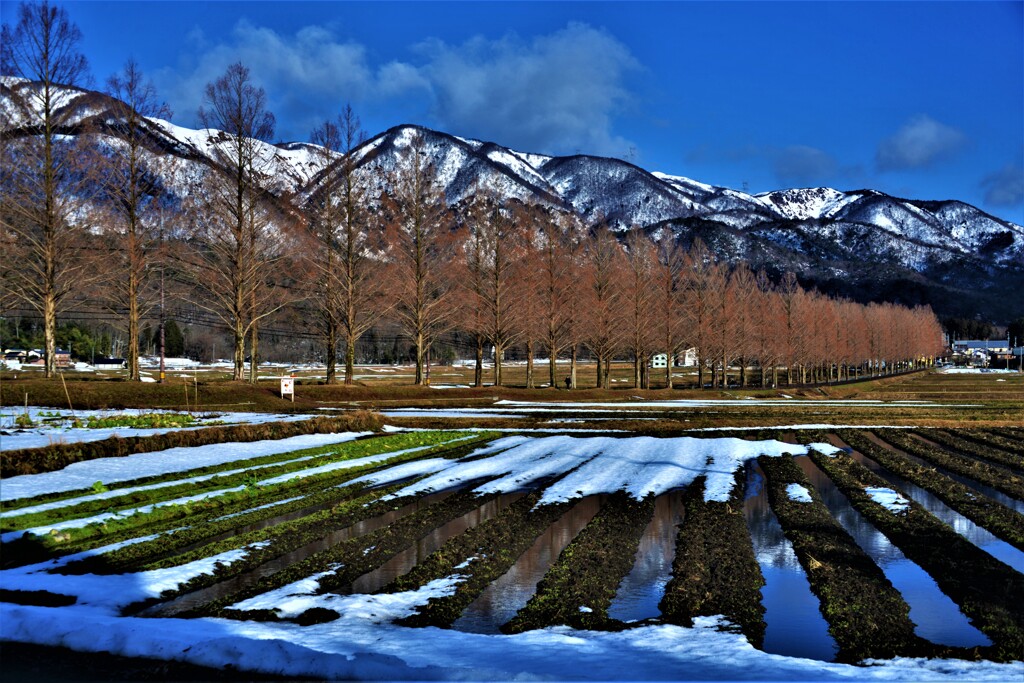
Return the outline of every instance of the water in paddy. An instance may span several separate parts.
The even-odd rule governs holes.
[[[534,594],[537,585],[551,565],[563,550],[597,513],[603,500],[603,495],[583,498],[551,525],[514,564],[506,573],[493,582],[465,609],[463,613],[452,625],[454,629],[467,632],[495,634],[500,632],[500,626],[512,619]]]
[[[811,591],[805,573],[769,504],[764,485],[765,478],[756,461],[748,461],[746,472],[746,493],[744,512],[755,555],[766,583],[761,590],[765,616],[766,628],[763,649],[770,653],[832,662],[839,648],[828,631],[828,625],[820,612],[818,599]]]
[[[454,490],[427,495],[400,508],[331,532],[319,539],[295,550],[272,559],[250,571],[202,589],[188,593],[170,601],[146,608],[140,614],[144,616],[173,616],[202,606],[207,603],[233,594],[258,582],[261,578],[272,575],[321,551],[353,538],[378,530],[405,516],[416,512],[453,494]]]
[[[880,439],[875,434],[865,433],[866,437],[877,445],[895,451],[915,463],[924,466],[966,486],[979,493],[1019,513],[1024,515],[1024,501],[1015,499],[1008,495],[992,487],[965,476],[957,474],[917,456],[906,452]],[[922,442],[933,446],[942,450],[942,447],[921,437]],[[879,469],[878,465],[871,461],[874,469]],[[969,455],[961,454],[968,459],[972,459]]]
[[[494,517],[526,493],[520,492],[497,496],[474,510],[445,524],[429,533],[407,549],[397,554],[378,568],[356,579],[351,586],[351,593],[373,593],[397,578],[407,573],[452,538]]]
[[[933,494],[890,472],[871,459],[855,451],[852,457],[873,471],[920,505],[940,520],[951,527],[968,541],[1019,572],[1024,573],[1024,553],[958,513],[948,506]]]
[[[820,494],[822,500],[833,516],[882,570],[893,585],[902,595],[910,607],[910,618],[917,626],[915,631],[919,636],[939,644],[968,647],[989,645],[992,641],[971,625],[953,601],[942,592],[931,577],[919,566],[910,560],[851,505],[846,497],[818,467],[806,456],[799,456],[794,459]],[[910,491],[900,486],[909,496]]]
[[[684,517],[684,508],[680,492],[676,491],[656,498],[654,513],[641,538],[633,567],[620,584],[608,611],[609,617],[626,622],[637,621],[660,616],[659,604],[663,596],[665,587],[671,577],[679,525]]]

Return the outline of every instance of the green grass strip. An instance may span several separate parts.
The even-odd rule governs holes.
[[[244,485],[252,488],[259,481],[332,463],[356,459],[409,448],[438,446],[462,439],[471,439],[476,444],[483,438],[474,433],[418,432],[391,435],[292,452],[284,463],[276,465],[259,464],[246,466],[235,463],[225,471],[235,471],[234,474],[215,476],[209,479],[134,491],[118,496],[92,500],[43,511],[0,519],[0,531],[24,529],[91,516],[101,512],[114,511],[143,506],[210,491]],[[199,475],[180,473],[177,479],[189,479]]]
[[[698,477],[682,492],[685,514],[684,520],[679,529],[672,575],[659,606],[664,622],[691,627],[694,617],[721,614],[738,627],[754,645],[759,647],[763,641],[765,629],[764,614],[760,591],[764,580],[757,562],[743,512],[745,481],[741,470],[736,476],[729,502],[705,502],[704,497],[705,477]]]
[[[1024,477],[1017,476],[1005,469],[966,457],[950,453],[940,448],[930,446],[898,430],[878,430],[874,433],[885,441],[908,453],[933,463],[953,473],[970,478],[989,486],[1018,500],[1024,500]]]
[[[273,485],[255,487],[180,505],[170,505],[127,517],[42,536],[27,536],[4,545],[4,566],[18,566],[126,540],[145,534],[157,533],[171,529],[186,521],[194,528],[204,526],[208,537],[224,533],[215,518],[227,514],[302,494],[324,487],[335,487],[366,473],[430,455],[444,454],[448,457],[458,457],[470,451],[479,441],[444,442],[428,450],[406,453],[381,462],[288,481]],[[313,502],[292,501],[280,509],[266,508],[227,521],[230,525],[241,526],[252,523],[253,516],[274,516],[317,503]],[[162,552],[175,543],[162,537],[146,543]],[[177,532],[169,538],[179,537],[195,543],[195,530],[191,533]],[[141,553],[148,546],[144,543],[132,547],[131,552]],[[327,498],[339,496],[334,492]]]
[[[15,450],[0,452],[0,478],[59,470],[75,462],[106,457],[121,457],[133,454],[164,450],[175,447],[193,447],[228,442],[249,442],[261,440],[276,440],[306,434],[354,431],[379,431],[383,424],[382,416],[364,410],[338,417],[315,417],[308,420],[227,426],[177,431],[145,437],[113,437],[99,441],[52,445],[40,448]]]
[[[839,434],[845,442],[889,471],[930,492],[956,511],[999,538],[1024,551],[1024,519],[1014,511],[965,485],[941,474],[927,466],[921,465],[894,451],[878,445],[858,432],[844,431]]]
[[[957,604],[974,625],[992,640],[993,646],[979,649],[985,653],[987,658],[999,661],[1018,660],[1024,652],[1024,576],[969,542],[912,500],[906,514],[895,514],[872,500],[865,491],[865,487],[893,488],[887,481],[846,455],[828,457],[811,450],[811,458],[847,497],[851,504],[911,560],[923,568],[936,582],[939,588]]]
[[[640,539],[654,511],[654,495],[648,496],[640,501],[621,491],[612,494],[588,524],[565,548],[540,582],[533,597],[501,630],[505,633],[517,633],[563,623],[578,629],[621,629],[624,625],[609,618],[607,612],[623,578],[632,569]]]

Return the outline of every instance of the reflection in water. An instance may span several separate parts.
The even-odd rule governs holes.
[[[414,566],[425,559],[450,539],[494,517],[525,494],[520,492],[497,496],[480,507],[433,530],[410,547],[394,556],[378,568],[359,577],[352,584],[351,593],[370,593],[375,592],[395,579],[412,570]]]
[[[582,499],[546,530],[504,575],[489,585],[477,599],[468,606],[460,617],[451,625],[454,629],[467,632],[496,634],[500,632],[500,626],[512,619],[533,595],[537,584],[561,552],[595,515],[603,502],[604,496],[595,496]]]
[[[991,645],[989,639],[971,625],[953,601],[941,591],[930,576],[919,566],[910,560],[879,531],[853,508],[846,497],[807,456],[799,456],[794,459],[817,489],[823,501],[832,514],[861,547],[883,571],[885,575],[902,595],[910,607],[910,618],[917,625],[915,632],[920,636],[938,644],[968,647]],[[913,493],[901,483],[892,482],[913,498]]]
[[[756,461],[748,461],[747,466],[747,488],[744,511],[755,554],[766,583],[762,590],[762,603],[765,609],[766,628],[763,649],[769,653],[828,661],[833,661],[838,648],[819,609],[819,602],[810,589],[809,583],[792,547],[770,507],[764,485],[764,476]]]
[[[877,445],[896,452],[914,463],[935,471],[972,489],[1019,513],[1024,514],[1024,501],[1019,501],[989,486],[968,477],[957,474],[917,456],[906,452],[886,442],[873,433],[864,432],[864,436]],[[927,439],[917,437],[924,443],[941,450],[946,450]],[[968,454],[956,453],[968,459],[973,460]],[[865,457],[875,468],[880,467]]]
[[[660,616],[659,604],[664,594],[664,589],[671,577],[678,531],[677,527],[685,517],[681,494],[676,491],[658,497],[655,502],[654,516],[646,528],[640,541],[634,566],[621,582],[608,611],[609,617],[626,622],[646,619]]]
[[[1024,553],[953,510],[933,494],[890,472],[868,457],[855,451],[852,456],[859,462],[873,471],[927,510],[931,514],[954,529],[957,533],[973,544],[1019,572],[1024,573]]]
[[[274,558],[250,571],[202,589],[188,593],[172,601],[151,606],[139,613],[145,616],[171,616],[199,607],[208,602],[222,598],[256,584],[260,579],[274,574],[321,551],[328,549],[338,544],[380,529],[405,516],[416,512],[453,494],[455,490],[449,490],[422,497],[402,507],[373,518],[363,520],[351,526],[336,530],[319,539],[297,549]]]

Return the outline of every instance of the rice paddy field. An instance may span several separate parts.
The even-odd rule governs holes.
[[[272,384],[249,389],[211,380],[193,387],[187,411],[161,386],[73,379],[59,396],[42,380],[4,378],[0,436],[0,627],[6,678],[93,678],[504,680],[1018,680],[1024,677],[1024,376],[1011,373],[940,373],[932,371],[839,386],[767,391],[572,391],[406,387],[390,380],[343,389],[300,380],[295,403],[274,397]]]

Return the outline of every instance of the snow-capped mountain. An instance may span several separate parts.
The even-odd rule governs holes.
[[[414,139],[435,170],[437,181],[452,206],[485,187],[508,201],[537,202],[555,209],[573,212],[590,224],[602,220],[620,232],[634,226],[659,234],[670,229],[684,245],[699,236],[722,258],[746,261],[775,273],[793,269],[805,284],[863,299],[878,298],[909,303],[931,303],[940,313],[1007,318],[1024,312],[1013,295],[1024,287],[1024,229],[962,202],[907,200],[868,189],[845,191],[829,188],[787,189],[753,195],[675,175],[648,171],[623,160],[584,155],[555,157],[512,150],[495,143],[463,138],[417,126],[403,124],[369,139],[354,152],[358,172],[386,192],[387,172],[404,163]],[[164,120],[146,120],[147,164],[159,191],[179,198],[201,190],[210,173],[216,172],[218,148],[228,137],[220,131],[187,129]],[[309,143],[258,144],[272,198],[288,211],[296,209],[324,183],[332,157]],[[74,136],[88,130],[115,145],[120,129],[110,97],[88,90],[66,89],[60,92],[61,132]],[[6,134],[32,134],[33,110],[13,106],[12,89],[32,86],[6,77],[0,83],[0,112]]]

